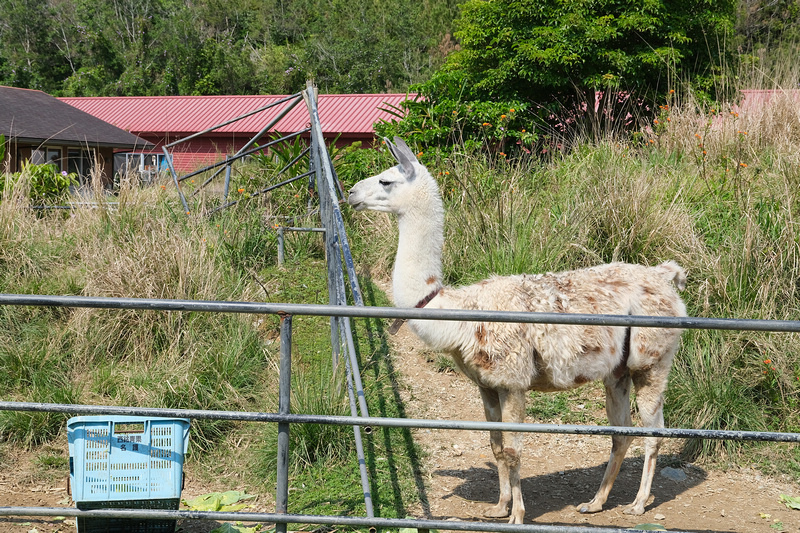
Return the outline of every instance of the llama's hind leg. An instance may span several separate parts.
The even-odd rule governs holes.
[[[617,476],[628,448],[634,438],[615,434],[612,438],[612,447],[610,457],[600,487],[592,500],[577,506],[576,510],[582,513],[595,513],[601,511]],[[605,382],[606,396],[606,407],[609,423],[614,426],[631,426],[630,395],[631,377],[627,374],[618,379],[610,378]]]
[[[637,393],[636,398],[638,409],[643,427],[664,428],[663,411],[664,392],[666,387],[666,375],[668,371],[659,373],[657,369],[651,372],[634,373],[633,380]],[[622,512],[633,515],[642,515],[645,511],[645,506],[649,497],[655,470],[658,453],[662,439],[658,437],[645,437],[645,444],[644,463],[640,485],[635,501]]]
[[[509,471],[503,451],[503,433],[499,431],[490,431],[490,438],[491,448],[497,463],[500,493],[498,503],[486,509],[483,514],[489,518],[503,518],[509,516],[508,506],[511,501],[511,487],[509,479]],[[498,392],[494,390],[480,387],[481,397],[483,401],[486,420],[492,422],[502,422],[502,411]]]

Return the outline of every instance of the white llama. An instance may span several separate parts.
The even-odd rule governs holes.
[[[399,164],[352,187],[347,202],[358,211],[369,209],[397,214],[400,237],[393,272],[393,295],[396,306],[407,308],[459,309],[667,316],[686,316],[685,307],[675,288],[685,288],[686,272],[672,261],[654,267],[617,263],[561,273],[493,277],[470,286],[453,288],[442,285],[443,207],[436,182],[403,141],[396,137],[395,143],[385,142]],[[594,380],[604,381],[608,419],[611,425],[631,426],[630,391],[632,382],[643,426],[663,428],[663,399],[672,360],[679,344],[681,330],[655,328],[493,323],[411,320],[408,326],[433,349],[450,354],[460,369],[479,386],[487,421],[524,422],[526,390],[553,391],[570,389]],[[499,502],[484,512],[484,517],[510,517],[510,523],[522,523],[525,512],[520,483],[520,460],[522,446],[521,433],[491,431],[490,442],[498,467],[500,489]],[[595,498],[576,507],[580,513],[592,513],[601,511],[633,437],[613,436],[610,459]],[[639,491],[633,503],[624,510],[627,514],[643,515],[652,485],[660,438],[646,437],[644,464]]]

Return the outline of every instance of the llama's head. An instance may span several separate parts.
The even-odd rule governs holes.
[[[375,176],[360,181],[350,189],[348,203],[358,211],[370,209],[402,215],[417,209],[427,209],[432,205],[441,205],[437,184],[425,167],[420,164],[411,150],[401,138],[395,136],[395,144],[385,138],[385,143],[398,164]]]

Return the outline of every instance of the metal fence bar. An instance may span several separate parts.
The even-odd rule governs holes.
[[[310,171],[288,179],[255,192],[249,195],[252,198],[270,191],[303,178],[314,174],[314,172]],[[225,203],[208,212],[211,215],[226,208],[230,207],[239,203],[239,199],[234,201]]]
[[[0,305],[97,308],[203,312],[221,312],[259,314],[291,314],[297,316],[334,316],[368,318],[394,318],[475,322],[495,322],[637,327],[692,329],[734,330],[800,333],[800,320],[782,320],[622,315],[517,312],[472,310],[345,306],[306,304],[240,302],[227,301],[73,296],[13,294],[0,293]]]
[[[280,337],[279,401],[279,414],[284,415],[290,414],[291,374],[292,316],[281,316]],[[278,422],[278,435],[277,444],[278,448],[276,494],[276,514],[288,514],[288,494],[289,488],[288,484],[289,466],[289,442],[290,422]],[[286,523],[278,523],[276,527],[276,533],[286,533]]]
[[[283,109],[235,154],[231,159],[231,161],[236,160],[239,155],[246,151],[264,135],[277,123],[281,120],[295,107],[300,103],[301,99],[298,97]],[[231,164],[229,163],[226,167],[226,172],[223,196],[223,202],[227,199],[228,195],[231,171]]]
[[[348,273],[348,277],[355,305],[363,306],[364,304],[357,278],[342,216],[336,192],[336,184],[335,173],[326,151],[325,157],[320,157],[320,165],[319,169],[325,179],[319,186],[320,198],[327,195],[330,201],[332,221],[337,235]],[[317,149],[321,152],[324,145],[324,139],[315,98],[307,98],[308,107],[311,118],[311,138],[316,140]],[[309,84],[307,93],[313,96],[313,90]]]
[[[303,94],[310,115],[311,131],[310,155],[309,161],[316,174],[316,183],[319,194],[320,217],[325,231],[326,258],[328,278],[329,304],[337,307],[346,306],[347,300],[345,292],[344,277],[341,266],[341,258],[340,244],[347,238],[339,229],[335,222],[335,213],[338,208],[338,202],[335,197],[325,193],[331,188],[331,174],[325,170],[330,167],[330,158],[326,149],[318,113],[316,92],[310,82]],[[332,344],[335,348],[332,353],[334,369],[338,366],[338,349],[341,345],[341,339],[345,340],[345,347],[348,357],[344,358],[347,383],[347,390],[350,401],[351,415],[356,417],[359,409],[362,416],[369,416],[361,377],[348,320],[332,315],[330,322]],[[353,424],[358,462],[366,513],[367,517],[374,517],[372,495],[359,427]]]
[[[266,110],[299,97],[302,93],[296,93],[272,103],[241,115],[235,118],[216,125],[204,130],[178,140],[163,146],[166,148],[170,148],[185,141],[193,139],[201,135],[208,133],[237,121],[248,117]]]
[[[193,176],[224,165],[226,172],[224,190],[223,203],[227,200],[231,168],[231,164],[241,158],[261,150],[266,147],[300,135],[309,130],[303,130],[273,141],[261,147],[247,150],[252,145],[272,127],[286,116],[300,101],[301,93],[297,93],[227,121],[173,142],[163,145],[162,148],[169,171],[186,215],[191,212],[185,195],[180,187],[180,182]],[[227,156],[225,160],[208,166],[179,178],[169,150],[175,146],[245,118],[287,102],[291,102],[245,145],[234,156]],[[202,189],[221,172],[221,168],[211,176],[199,187],[198,191]]]
[[[211,169],[223,166],[228,165],[232,162],[252,154],[263,150],[269,147],[299,136],[309,131],[308,128],[297,132],[291,133],[260,146],[236,153],[236,155],[228,156],[223,160],[213,163],[195,171],[182,176],[178,181],[184,181],[189,178],[207,171]]]
[[[55,209],[70,210],[78,208],[98,209],[99,208],[118,208],[119,202],[72,202],[65,205],[45,205],[29,206],[30,209],[35,210],[46,210]]]
[[[109,509],[86,511],[70,508],[16,507],[0,507],[0,516],[61,516],[95,518],[143,518],[164,520],[195,519],[250,523],[303,524],[315,524],[331,526],[366,527],[388,529],[412,528],[419,530],[424,529],[508,533],[631,533],[639,530],[620,528],[552,525],[542,524],[513,524],[490,522],[400,519],[288,514],[204,511],[140,510],[113,510]],[[692,533],[687,531],[670,530],[671,533]]]
[[[165,161],[167,162],[168,168],[180,200],[184,209],[184,212],[188,215],[190,212],[188,204],[181,188],[177,173],[171,156],[168,150],[168,146],[162,146],[162,150],[165,156]]]
[[[672,428],[654,428],[626,426],[591,426],[564,424],[513,423],[459,420],[440,420],[382,417],[370,417],[300,414],[288,414],[255,412],[133,407],[0,401],[0,410],[43,412],[58,412],[72,414],[94,414],[178,417],[197,419],[212,419],[256,422],[349,425],[398,428],[436,429],[482,431],[506,431],[526,433],[557,434],[569,434],[593,436],[611,436],[618,435],[636,437],[690,438],[774,442],[800,442],[800,433]]]

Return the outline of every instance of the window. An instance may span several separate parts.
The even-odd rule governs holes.
[[[46,147],[36,149],[32,149],[30,162],[37,165],[44,164],[53,164],[60,173],[61,169],[61,148]]]
[[[93,150],[88,150],[70,149],[68,152],[68,172],[77,174],[80,184],[83,185],[90,181],[91,172],[95,163],[95,154]]]
[[[138,173],[141,179],[146,182],[152,182],[157,175],[162,172],[167,172],[169,168],[164,154],[152,153],[125,153],[125,168],[129,171]]]

